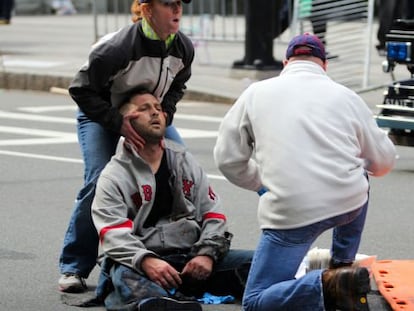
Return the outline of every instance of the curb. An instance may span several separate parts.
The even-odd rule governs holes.
[[[44,91],[48,92],[51,87],[67,88],[73,78],[59,76],[47,75],[41,75],[33,73],[20,73],[4,72],[0,72],[0,88],[7,89],[29,90],[38,91]]]
[[[72,77],[61,76],[45,74],[27,73],[5,72],[0,72],[0,89],[28,90],[50,92],[50,90],[54,88],[61,89],[67,89],[72,80]],[[212,94],[199,90],[195,90],[190,87],[188,87],[183,98],[187,100],[200,101],[218,103],[233,104],[236,99],[232,97],[218,94]]]

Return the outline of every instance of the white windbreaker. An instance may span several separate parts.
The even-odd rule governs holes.
[[[320,66],[314,62],[298,60],[288,64],[278,77],[254,83],[246,89],[228,112],[221,123],[214,153],[216,163],[222,173],[233,183],[243,188],[256,191],[263,185],[270,190],[259,198],[258,217],[261,228],[282,229],[297,228],[355,210],[368,200],[369,182],[364,175],[365,171],[374,176],[384,175],[392,169],[396,155],[394,146],[385,132],[377,126],[370,110],[361,98],[351,90],[331,80]]]
[[[119,146],[117,153],[106,166],[98,179],[95,198],[92,205],[92,217],[99,236],[104,254],[113,260],[132,268],[140,272],[142,258],[147,254],[157,255],[161,252],[176,251],[182,250],[191,255],[206,255],[211,257],[216,261],[226,254],[230,246],[231,234],[227,232],[227,225],[226,220],[219,197],[211,188],[206,175],[190,153],[186,152],[184,147],[171,141],[165,140],[165,150],[171,177],[169,181],[173,197],[172,214],[159,220],[155,227],[144,228],[144,223],[152,208],[154,201],[156,189],[155,177],[150,167],[135,151],[132,147],[127,145]]]

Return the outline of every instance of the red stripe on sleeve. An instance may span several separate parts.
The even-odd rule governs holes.
[[[121,224],[116,225],[112,226],[104,227],[100,232],[100,240],[102,241],[106,233],[111,230],[116,229],[124,228],[128,228],[132,229],[133,227],[133,223],[131,220],[127,220],[127,221]]]
[[[223,214],[217,213],[213,213],[212,212],[204,214],[204,220],[211,219],[221,219],[225,221],[226,221],[226,216]]]

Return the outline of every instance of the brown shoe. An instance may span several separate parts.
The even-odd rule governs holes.
[[[369,307],[367,301],[367,294],[370,290],[370,281],[368,269],[361,267],[341,267],[343,268],[329,269],[323,272],[322,277],[323,291],[326,310],[329,311],[339,310],[346,311],[369,311]]]

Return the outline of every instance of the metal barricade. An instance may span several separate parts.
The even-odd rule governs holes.
[[[245,33],[244,10],[241,0],[194,0],[189,4],[185,4],[183,8],[183,16],[180,29],[192,39],[198,41],[243,42]],[[131,23],[131,19],[130,6],[133,0],[93,0],[93,7],[95,40],[110,32],[115,31],[124,26]]]
[[[334,80],[354,89],[363,89],[369,87],[369,80],[372,44],[372,30],[373,20],[374,0],[295,0],[294,6],[293,19],[291,26],[291,36],[299,33],[308,32],[315,33],[325,42],[329,60],[329,74]]]
[[[335,80],[355,90],[362,90],[371,87],[369,82],[372,44],[374,0],[285,0],[289,11],[290,29],[274,41],[284,47],[296,33],[309,32],[315,33],[318,29],[324,36],[329,54],[329,75]],[[245,43],[246,23],[244,0],[194,0],[189,4],[183,5],[183,15],[181,23],[181,30],[191,38],[196,46],[202,45],[207,46],[208,42],[233,43]],[[130,6],[133,0],[92,0],[93,4],[93,10],[96,40],[108,33],[115,31],[131,22]],[[206,63],[209,63],[208,56]],[[326,31],[322,30],[326,27]]]
[[[133,0],[93,0],[92,7],[92,11],[94,19],[94,33],[95,41],[102,37],[106,34],[116,31],[122,27],[132,23],[131,18],[130,7]]]

